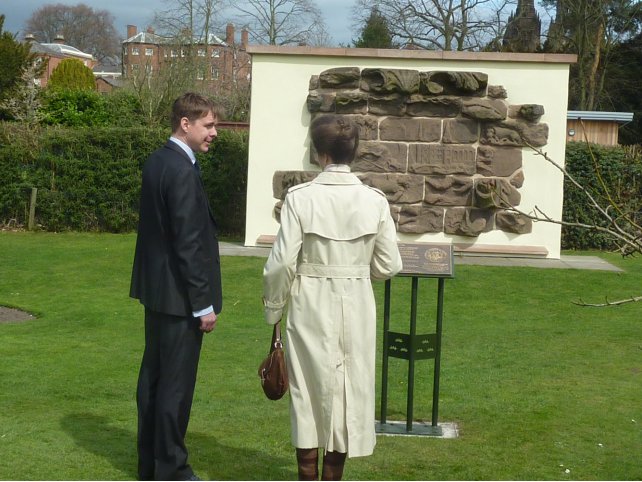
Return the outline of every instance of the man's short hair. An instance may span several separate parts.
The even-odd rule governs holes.
[[[203,117],[207,116],[211,111],[215,119],[219,119],[220,113],[219,106],[203,95],[191,92],[187,92],[176,99],[173,104],[171,114],[171,126],[172,132],[176,132],[180,128],[181,119],[185,117],[191,122]]]

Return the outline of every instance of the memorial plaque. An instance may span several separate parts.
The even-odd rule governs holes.
[[[400,275],[405,275],[431,277],[453,277],[453,249],[452,244],[420,243],[399,243],[398,246],[402,259],[403,267]]]

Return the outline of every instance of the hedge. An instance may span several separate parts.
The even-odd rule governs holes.
[[[0,131],[0,225],[12,224],[27,225],[31,187],[39,188],[35,221],[41,229],[52,231],[78,230],[85,231],[127,232],[135,230],[137,223],[141,166],[149,154],[167,140],[168,129],[145,127],[107,127],[77,128],[54,126],[29,129],[13,123],[1,123]],[[248,133],[243,131],[220,130],[219,135],[207,154],[199,155],[204,184],[222,235],[238,236],[244,233],[247,177]],[[582,143],[568,143],[566,150],[566,170],[606,206],[606,195],[596,174],[596,166],[614,201],[639,220],[642,206],[642,156],[638,149],[615,147],[610,148]],[[583,193],[566,179],[564,186],[563,220],[605,225],[602,217],[591,207]],[[580,228],[562,227],[562,249],[616,249],[616,244],[605,234]]]
[[[591,194],[601,206],[608,207],[609,197],[626,213],[639,223],[642,212],[642,155],[637,147],[608,147],[576,142],[570,142],[566,148],[566,163],[565,167],[569,174]],[[589,203],[585,194],[565,177],[564,188],[563,221],[578,222],[603,226],[609,226],[603,216]],[[562,231],[562,249],[589,249],[614,250],[619,247],[608,234],[583,228],[563,226]],[[609,208],[610,215],[617,217],[615,209]]]
[[[40,229],[51,231],[86,231],[129,232],[135,230],[137,225],[141,167],[150,153],[165,142],[169,133],[166,129],[145,127],[98,127],[90,128],[43,127],[28,129],[12,123],[2,123],[0,127],[0,224],[27,225],[30,193],[33,186],[38,189],[36,216],[35,220]],[[208,153],[199,157],[203,172],[204,181],[221,234],[237,236],[243,232],[245,221],[245,193],[247,165],[247,132],[220,131],[219,136]]]

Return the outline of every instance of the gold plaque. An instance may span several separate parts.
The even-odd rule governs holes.
[[[398,243],[399,249],[402,258],[403,266],[400,275],[407,275],[433,277],[453,277],[453,252],[451,244],[421,243]]]

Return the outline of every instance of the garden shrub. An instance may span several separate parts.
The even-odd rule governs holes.
[[[70,58],[64,58],[53,70],[46,87],[51,90],[96,91],[96,86],[95,77],[92,70],[84,64],[82,60]]]
[[[638,151],[619,146],[611,147],[575,142],[570,142],[566,148],[566,169],[577,182],[586,188],[601,206],[608,207],[608,195],[625,212],[639,219],[642,206],[642,193],[640,189],[642,182],[642,157]],[[607,226],[605,219],[589,202],[585,194],[565,178],[564,189],[563,221],[577,222]],[[615,250],[618,246],[610,235],[594,230],[577,227],[562,226],[562,249],[588,249]],[[616,210],[609,208],[610,215],[617,217]],[[600,181],[600,176],[607,190],[605,191]]]
[[[112,116],[105,96],[93,91],[81,90],[47,90],[43,96],[43,104],[41,110],[44,123],[51,125],[59,125],[73,127],[105,126],[113,124]]]
[[[85,231],[128,232],[135,230],[137,225],[141,168],[148,155],[167,141],[168,129],[143,127],[107,127],[91,128],[41,127],[30,130],[11,123],[1,123],[0,128],[0,169],[3,181],[0,185],[0,223],[6,224],[11,220],[21,225],[27,224],[31,187],[38,187],[36,222],[43,230],[56,231],[76,230]],[[205,184],[221,233],[238,235],[244,230],[246,169],[247,163],[247,134],[222,131],[208,154],[200,156]]]

